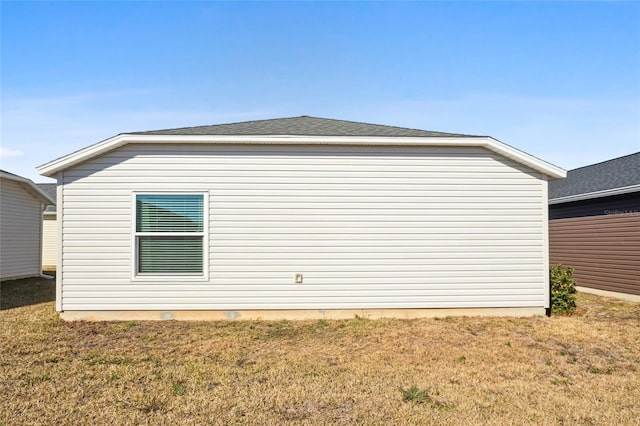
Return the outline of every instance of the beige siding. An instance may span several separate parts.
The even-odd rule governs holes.
[[[23,185],[12,180],[2,179],[0,185],[0,279],[10,279],[38,275],[40,271],[40,232],[42,220],[41,211],[41,202],[25,189]]]
[[[57,223],[55,215],[45,215],[43,221],[42,255],[43,270],[55,270],[57,262]]]
[[[546,305],[544,220],[546,201],[543,191],[547,181],[539,174],[480,148],[370,147],[235,145],[131,145],[64,171],[63,274],[62,310],[191,309],[299,309],[541,307]],[[205,281],[141,281],[132,279],[132,249],[133,191],[205,191],[209,197],[209,270]],[[303,284],[293,284],[296,272],[305,275]]]

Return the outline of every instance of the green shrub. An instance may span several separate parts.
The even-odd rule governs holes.
[[[575,280],[573,277],[573,268],[569,267],[564,267],[560,264],[559,264],[551,268],[550,272],[551,290],[551,297],[552,313],[571,314],[576,310],[576,295]]]

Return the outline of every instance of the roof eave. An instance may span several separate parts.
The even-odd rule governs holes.
[[[615,188],[598,191],[567,196],[554,198],[549,200],[549,205],[561,204],[570,202],[586,200],[611,196],[620,195],[636,192],[640,192],[640,184],[623,187]]]
[[[0,171],[0,174],[2,178],[14,181],[19,183],[26,187],[31,193],[41,200],[44,204],[49,205],[56,205],[55,201],[52,199],[45,193],[36,186],[36,184],[29,179],[16,175],[2,171]]]
[[[472,146],[483,147],[541,172],[552,178],[566,178],[566,171],[558,167],[523,152],[490,137],[461,136],[445,137],[398,137],[364,136],[310,136],[288,135],[157,135],[120,134],[113,137],[37,167],[38,172],[44,176],[55,177],[56,173],[92,158],[106,153],[121,146],[132,143],[188,143],[249,144],[296,144],[329,145],[410,146]]]
[[[486,144],[484,147],[513,160],[517,162],[528,166],[535,170],[542,172],[552,179],[566,178],[568,171],[513,147],[490,137],[486,138],[482,138],[487,140]]]

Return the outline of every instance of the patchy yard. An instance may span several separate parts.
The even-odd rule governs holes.
[[[640,418],[640,305],[580,293],[578,317],[532,318],[450,318],[415,320],[369,320],[282,322],[159,322],[67,323],[60,321],[52,303],[54,282],[35,279],[2,283],[0,301],[0,425],[51,424],[383,424],[633,424]]]

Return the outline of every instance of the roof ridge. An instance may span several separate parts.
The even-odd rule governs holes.
[[[619,160],[620,160],[624,158],[633,156],[638,155],[640,154],[640,151],[633,153],[614,158],[587,165],[579,167],[569,170],[569,172],[571,172],[586,168],[592,167]]]
[[[223,126],[240,124],[251,123],[269,121],[296,118],[307,117],[311,116],[297,116],[295,117],[288,117],[265,119],[260,119],[243,121],[239,121],[227,123],[210,124],[193,126],[186,126],[171,128],[160,129],[139,131],[131,132],[124,132],[119,134],[130,134],[152,132],[173,131],[185,129],[190,129],[195,128],[217,126]]]
[[[240,121],[228,123],[211,124],[194,126],[186,126],[174,128],[169,128],[153,130],[139,131],[120,133],[121,135],[128,134],[149,134],[147,133],[161,134],[164,132],[169,132],[173,133],[183,131],[197,129],[201,129],[213,127],[221,128],[229,128],[233,126],[243,125],[244,126],[259,123],[279,122],[300,119],[310,119],[336,123],[340,123],[363,126],[371,126],[383,129],[402,131],[420,132],[438,134],[454,137],[487,137],[485,136],[464,134],[439,131],[427,130],[409,127],[404,127],[391,125],[371,123],[360,121],[347,120],[305,115],[244,121]]]
[[[426,131],[434,133],[445,133],[450,134],[461,135],[463,134],[449,132],[439,131],[420,129],[412,127],[407,127],[401,126],[372,123],[362,121],[358,121],[341,119],[336,119],[323,117],[311,116],[302,115],[298,117],[287,117],[290,118],[311,118],[325,120],[356,124],[385,127],[386,128],[406,130],[419,131]],[[480,137],[485,137],[487,136],[471,135],[466,134],[463,136]]]

